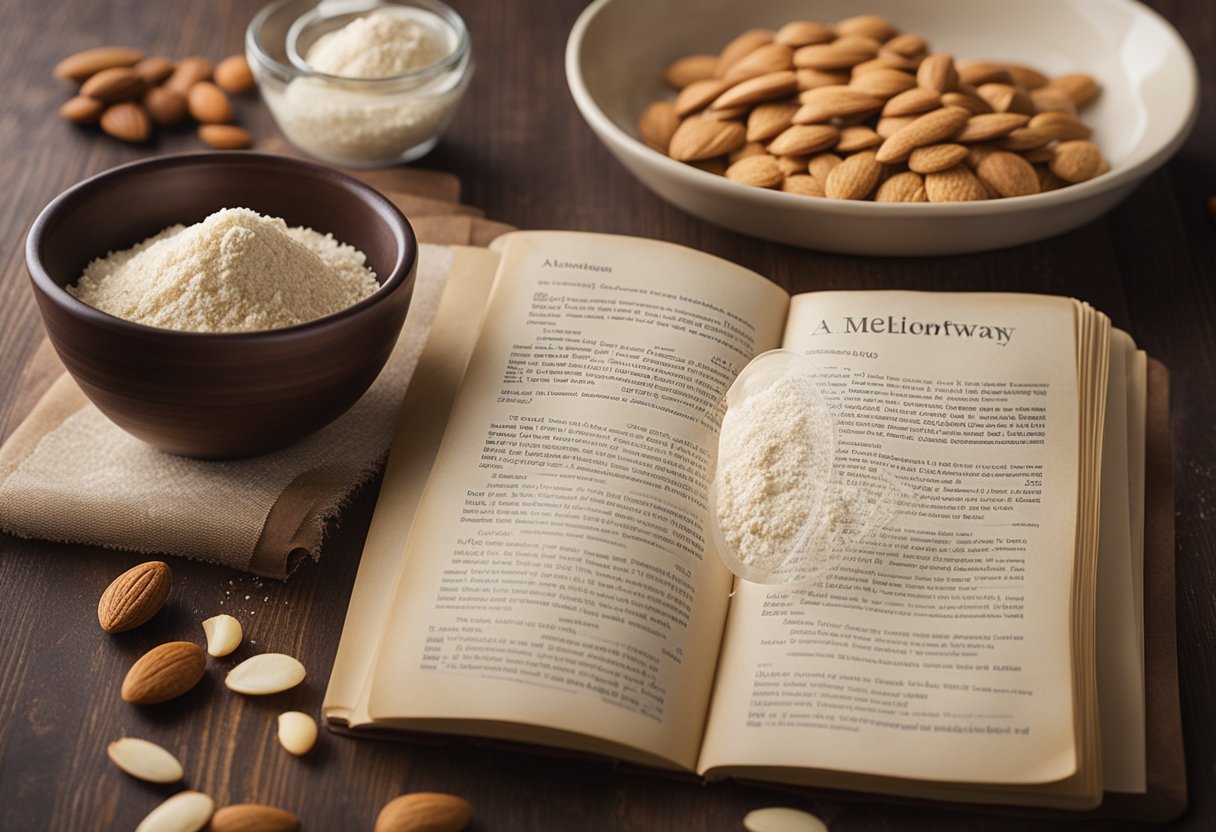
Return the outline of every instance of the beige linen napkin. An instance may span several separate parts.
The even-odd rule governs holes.
[[[386,453],[404,393],[432,323],[454,260],[454,248],[424,243],[420,246],[419,269],[410,309],[395,351],[369,391],[340,419],[289,448],[246,460],[206,462],[161,453],[124,433],[91,405],[68,375],[61,375],[0,449],[0,530],[20,536],[96,545],[146,553],[175,554],[219,563],[267,577],[286,578],[305,554],[317,559],[326,527],[336,519],[353,490],[375,474]],[[510,227],[481,219],[475,210],[421,217],[418,239],[468,244]],[[445,210],[440,202],[451,194],[436,186],[428,197],[385,188],[399,204],[420,200],[409,207]]]

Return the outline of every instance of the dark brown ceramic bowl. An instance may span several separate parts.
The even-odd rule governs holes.
[[[51,341],[73,378],[96,406],[122,429],[164,451],[210,460],[248,456],[283,447],[329,423],[353,405],[378,375],[393,348],[407,312],[417,265],[417,243],[408,221],[394,205],[371,188],[339,172],[311,163],[271,155],[233,152],[165,156],[121,166],[81,182],[52,201],[35,220],[27,240],[26,257],[38,305]],[[155,328],[123,320],[90,307],[67,292],[91,259],[134,245],[175,223],[194,224],[219,209],[244,207],[331,235],[363,252],[382,287],[369,298],[335,314],[292,327],[248,333],[191,333]]]

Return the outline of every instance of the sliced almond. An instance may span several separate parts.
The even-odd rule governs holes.
[[[298,711],[290,711],[279,714],[277,721],[277,733],[278,739],[283,748],[295,756],[301,756],[308,753],[314,746],[318,735],[318,729],[316,721],[308,714]]]
[[[747,79],[782,71],[793,70],[792,58],[794,51],[790,47],[775,43],[770,43],[757,48],[736,62],[722,73],[721,78],[731,84],[736,84]]]
[[[181,764],[174,755],[159,745],[144,739],[129,737],[125,737],[108,744],[107,755],[115,765],[130,776],[149,782],[158,783],[172,783],[180,781],[184,774]]]
[[[809,90],[800,94],[799,99],[803,105],[793,118],[794,124],[808,124],[826,121],[832,118],[860,115],[877,112],[881,109],[884,103],[883,99],[854,90],[847,86],[830,86]]]
[[[887,164],[906,160],[915,148],[941,142],[953,135],[968,122],[970,114],[966,109],[954,107],[946,107],[920,116],[885,140],[879,149],[877,157],[878,161]]]
[[[812,154],[832,147],[839,138],[839,129],[829,125],[800,125],[796,124],[784,131],[772,140],[768,146],[769,153],[780,156]]]
[[[886,18],[875,14],[864,14],[851,17],[838,21],[834,27],[839,36],[860,36],[874,39],[881,42],[887,41],[895,36],[899,32]]]
[[[827,197],[836,199],[859,200],[867,197],[877,184],[881,175],[883,166],[876,161],[875,151],[863,151],[848,157],[831,171],[825,183],[825,193]]]
[[[249,695],[267,695],[287,690],[299,684],[304,680],[306,673],[304,666],[293,657],[279,653],[267,653],[254,656],[240,663],[226,675],[225,684],[230,690]]]
[[[670,86],[677,90],[681,89],[696,81],[710,79],[716,77],[719,57],[715,55],[696,54],[683,57],[673,62],[664,70],[663,79]]]
[[[727,178],[742,184],[765,188],[772,188],[780,185],[785,176],[776,160],[773,156],[765,154],[745,157],[730,165],[724,174]]]
[[[717,74],[720,78],[730,67],[755,49],[772,42],[774,33],[766,29],[751,29],[742,33],[727,44],[719,54],[718,59]]]
[[[677,116],[684,117],[703,109],[732,85],[720,79],[710,79],[692,82],[678,94],[674,103],[674,110]]]
[[[1012,84],[1012,77],[1002,64],[981,60],[973,60],[958,61],[956,67],[960,84],[978,87],[983,84],[994,83]]]
[[[984,186],[974,174],[964,164],[945,170],[925,175],[925,190],[930,202],[943,202],[976,201],[987,199],[988,195]]]
[[[919,115],[941,106],[942,97],[940,93],[923,87],[916,87],[898,94],[887,101],[881,112],[883,116]]]
[[[783,102],[771,102],[757,105],[750,113],[747,120],[747,133],[746,137],[748,141],[767,141],[791,126],[794,113],[799,109],[799,105]]]
[[[839,138],[835,148],[838,153],[849,154],[862,150],[874,148],[882,144],[883,138],[869,127],[862,125],[841,128]]]
[[[976,174],[982,182],[1002,197],[1011,197],[1035,194],[1039,192],[1038,177],[1032,165],[1016,153],[1004,151],[997,151],[986,156],[976,169]]]
[[[921,63],[917,72],[917,81],[919,86],[940,93],[945,93],[954,89],[958,83],[958,76],[954,63],[952,55],[945,53],[938,53],[926,57]]]
[[[638,126],[639,137],[650,147],[662,153],[666,153],[672,137],[680,123],[680,118],[676,115],[674,103],[666,101],[659,101],[651,104],[645,109],[639,119]]]
[[[207,825],[214,811],[214,801],[208,795],[195,791],[182,791],[165,800],[147,815],[136,828],[135,832],[197,832]]]
[[[915,76],[905,71],[879,68],[855,77],[848,83],[851,89],[886,100],[917,87],[917,82]]]
[[[912,171],[905,171],[893,175],[879,186],[874,196],[875,202],[891,202],[914,203],[928,201],[923,179],[920,174]]]
[[[240,644],[243,637],[243,630],[239,621],[233,616],[226,614],[221,614],[204,620],[202,624],[207,642],[207,653],[214,657],[222,657],[231,654]]]
[[[940,143],[916,148],[911,153],[908,160],[908,166],[912,171],[923,174],[940,171],[953,167],[961,162],[966,158],[968,151],[966,147],[960,144],[948,143]]]
[[[709,105],[710,109],[724,109],[745,106],[749,108],[757,104],[787,97],[797,91],[797,81],[794,71],[784,70],[750,78],[733,86],[721,94]]]
[[[1030,129],[1034,130],[1054,140],[1064,140],[1087,139],[1092,135],[1092,130],[1074,116],[1066,112],[1056,111],[1050,111],[1037,114],[1032,117],[1028,125]]]
[[[1055,156],[1049,164],[1050,171],[1061,179],[1071,183],[1077,183],[1089,180],[1102,173],[1105,161],[1099,149],[1091,142],[1083,140],[1061,142],[1055,146]]]
[[[796,49],[803,46],[830,42],[836,38],[836,33],[832,28],[820,23],[812,21],[793,21],[781,27],[775,34],[774,41]]]
[[[1024,114],[1012,113],[990,113],[971,116],[961,130],[954,137],[954,141],[966,143],[987,141],[1005,136],[1015,129],[1026,126],[1030,117]]]
[[[817,817],[801,810],[785,807],[767,807],[754,810],[744,816],[742,823],[746,832],[828,832],[828,826]]]
[[[809,175],[799,174],[786,177],[780,189],[785,192],[806,196],[824,197],[826,195],[823,187],[815,177]]]

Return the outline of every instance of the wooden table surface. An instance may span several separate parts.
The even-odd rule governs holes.
[[[105,637],[95,624],[95,600],[111,578],[142,558],[129,554],[0,536],[0,830],[129,829],[170,791],[126,778],[108,763],[103,750],[110,740],[130,732],[185,750],[189,784],[225,803],[259,801],[291,808],[311,830],[369,829],[379,806],[402,791],[437,790],[464,795],[476,806],[474,829],[738,829],[749,809],[784,803],[818,811],[837,831],[903,829],[1013,830],[1030,822],[969,813],[895,807],[875,802],[820,804],[726,783],[707,787],[532,756],[460,746],[423,746],[349,739],[324,732],[311,757],[291,759],[274,742],[273,715],[289,707],[318,712],[377,489],[372,483],[350,505],[317,564],[306,564],[285,584],[256,580],[221,568],[175,559],[174,603],[150,625],[120,637]],[[608,155],[579,116],[564,85],[564,42],[581,2],[458,2],[476,43],[477,73],[459,116],[439,149],[419,164],[459,174],[467,201],[518,227],[580,229],[652,236],[700,248],[765,273],[789,289],[915,288],[1009,290],[1070,294],[1093,303],[1172,369],[1177,525],[1177,623],[1191,808],[1174,828],[1216,829],[1216,461],[1216,228],[1204,206],[1216,183],[1216,3],[1161,0],[1149,3],[1173,22],[1191,46],[1207,84],[1197,129],[1177,157],[1106,218],[1047,242],[976,256],[906,260],[823,255],[738,236],[692,218],[654,198]],[[241,50],[243,30],[261,0],[183,1],[4,0],[0,7],[0,270],[0,433],[7,433],[20,374],[43,336],[23,266],[23,239],[33,217],[52,196],[89,174],[151,154],[199,148],[190,130],[172,133],[148,147],[131,147],[70,126],[54,115],[70,91],[51,77],[51,66],[71,51],[103,44],[136,45],[151,54],[224,56]],[[267,702],[231,696],[212,678],[175,703],[141,711],[119,701],[117,687],[131,660],[155,643],[195,632],[199,619],[234,606],[245,620],[248,638],[299,655],[311,672],[303,687]],[[268,114],[256,100],[240,106],[240,120],[263,139],[276,135]],[[1068,828],[1133,828],[1092,822]]]

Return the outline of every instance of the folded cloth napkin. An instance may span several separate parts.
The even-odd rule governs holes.
[[[305,555],[318,558],[326,527],[337,518],[350,493],[375,474],[388,449],[401,402],[438,307],[455,256],[452,247],[424,243],[420,246],[419,269],[410,309],[395,351],[367,393],[337,421],[286,449],[246,460],[213,462],[194,460],[162,453],[123,432],[92,406],[67,374],[60,375],[0,449],[0,530],[20,536],[97,545],[146,553],[175,554],[219,563],[267,577],[286,578]],[[430,236],[466,244],[485,237],[501,226],[454,210],[450,216],[432,215],[429,224],[437,234],[419,232],[421,241]],[[398,197],[409,192],[395,186]],[[470,226],[470,218],[487,225]]]

